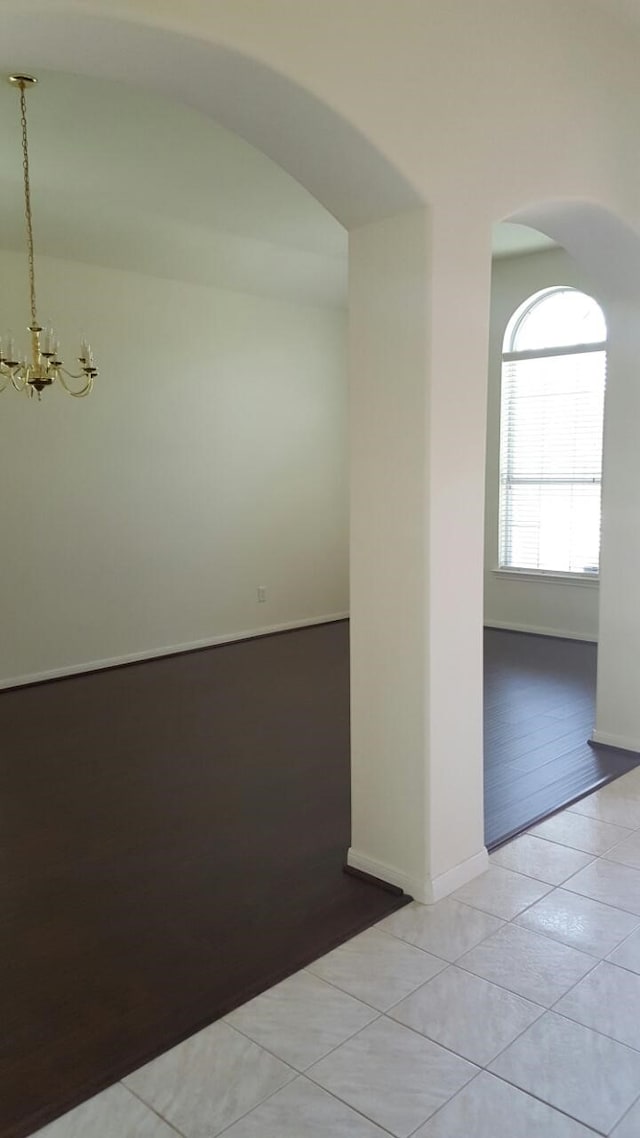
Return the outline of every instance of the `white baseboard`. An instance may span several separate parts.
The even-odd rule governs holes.
[[[640,739],[633,739],[629,737],[593,730],[591,737],[593,742],[614,747],[636,753],[640,753]]]
[[[150,649],[119,656],[78,663],[48,670],[4,679],[0,679],[0,690],[86,673],[195,650],[271,634],[333,622],[348,618],[349,612],[343,612],[310,618],[230,633],[226,633],[176,645]]]
[[[487,869],[489,865],[487,850],[483,847],[479,852],[463,862],[433,879],[412,877],[397,868],[363,854],[352,848],[348,850],[347,864],[351,867],[371,875],[400,888],[420,903],[428,905],[437,902],[476,877]]]
[[[487,850],[484,846],[479,852],[456,866],[433,879],[430,884],[431,898],[424,903],[434,903],[449,895],[453,892],[478,876],[489,868],[489,859]]]
[[[484,627],[501,630],[514,631],[549,637],[575,640],[592,643],[597,643],[598,637],[592,634],[580,633],[562,629],[534,626],[511,622],[491,620],[485,620]]]

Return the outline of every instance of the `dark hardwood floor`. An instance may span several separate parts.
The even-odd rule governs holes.
[[[485,681],[485,842],[492,849],[539,819],[574,801],[637,765],[640,757],[608,747],[593,747],[587,742],[594,725],[597,649],[594,644],[491,629],[485,629]]]
[[[20,1138],[403,904],[406,900],[342,872],[350,831],[348,704],[348,624],[341,622],[6,692],[0,698],[0,977],[0,1136]]]

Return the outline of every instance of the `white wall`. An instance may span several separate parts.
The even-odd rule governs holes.
[[[574,583],[562,578],[533,580],[529,578],[496,572],[498,552],[499,450],[501,357],[504,334],[510,317],[520,304],[537,291],[558,284],[567,284],[581,289],[593,296],[606,308],[592,281],[562,248],[536,253],[495,259],[492,272],[485,504],[485,566],[484,617],[486,625],[596,640],[598,635],[598,584],[593,581]]]
[[[3,492],[0,498],[2,633],[0,644],[0,682],[5,684],[57,669],[69,669],[297,621],[307,621],[345,612],[348,604],[345,337],[345,313],[44,258],[38,261],[41,315],[55,322],[66,357],[76,351],[79,331],[90,334],[101,370],[92,396],[74,401],[58,390],[45,392],[40,405],[8,389],[0,397]],[[0,258],[0,309],[4,322],[26,343],[27,298],[23,254],[1,253]],[[267,585],[267,604],[257,604],[256,585]]]

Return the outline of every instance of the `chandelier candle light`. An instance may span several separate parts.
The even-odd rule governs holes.
[[[11,75],[8,81],[19,90],[22,139],[25,213],[28,259],[31,317],[31,322],[28,328],[31,335],[31,360],[20,354],[11,333],[4,335],[0,341],[0,392],[10,384],[18,391],[27,392],[31,398],[36,393],[39,400],[43,390],[58,380],[67,394],[77,397],[83,397],[91,392],[97,371],[90,346],[86,340],[82,341],[78,358],[81,369],[76,375],[65,368],[59,354],[59,343],[51,326],[42,327],[38,322],[36,302],[33,233],[27,131],[26,102],[25,90],[38,82],[35,78],[23,75]],[[67,381],[84,381],[79,387]]]

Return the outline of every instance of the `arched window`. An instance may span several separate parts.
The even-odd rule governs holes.
[[[505,569],[562,574],[598,575],[599,565],[602,446],[607,331],[603,313],[596,301],[578,290],[563,286],[546,289],[529,298],[511,317],[503,342],[500,465],[499,567]]]

